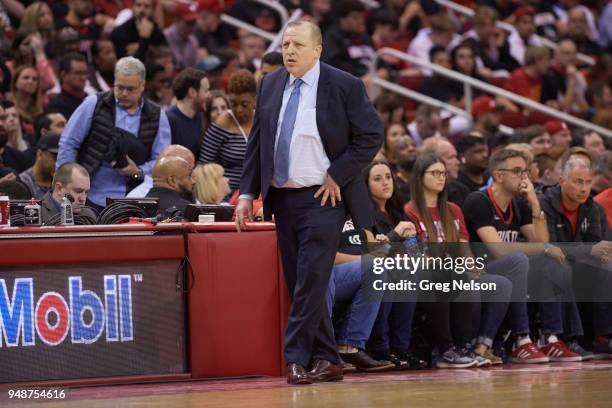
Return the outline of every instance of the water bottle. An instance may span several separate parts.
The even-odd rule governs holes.
[[[72,206],[70,200],[65,196],[64,196],[61,203],[61,225],[70,226],[74,225],[74,220]]]

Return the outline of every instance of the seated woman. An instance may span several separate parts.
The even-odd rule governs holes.
[[[416,369],[425,368],[428,364],[411,354],[410,347],[412,324],[416,303],[416,291],[408,291],[408,297],[399,302],[384,301],[381,305],[368,342],[368,350],[374,359],[382,361],[390,361],[395,364],[396,369]],[[378,238],[393,242],[400,242],[409,236],[414,234],[414,225],[409,222],[402,209],[402,204],[396,192],[394,177],[390,165],[384,161],[373,161],[364,171],[364,176],[375,211],[375,224],[373,232]],[[415,280],[417,275],[411,275]]]
[[[246,70],[238,70],[230,76],[228,89],[231,108],[223,113],[207,128],[201,146],[199,162],[203,164],[210,163],[216,163],[222,165],[226,172],[232,192],[238,189],[242,172],[242,167],[248,138],[253,122],[256,93],[256,84],[253,74]]]
[[[195,197],[200,204],[219,204],[223,203],[225,198],[229,192],[229,182],[228,178],[224,176],[224,171],[223,167],[217,164],[211,163],[212,164],[199,165],[195,168],[193,173],[194,183],[193,192]]]
[[[496,284],[497,290],[490,292],[480,291],[476,293],[460,292],[451,293],[449,297],[435,302],[422,303],[430,317],[430,326],[433,337],[440,354],[437,364],[439,368],[458,368],[471,367],[469,360],[475,361],[477,367],[494,364],[501,364],[502,360],[490,351],[495,336],[505,316],[508,307],[512,285],[508,279],[502,276],[486,274],[477,269],[470,269],[462,275],[452,271],[450,276],[443,275],[441,279],[470,280]],[[435,155],[428,154],[417,158],[413,168],[413,177],[411,186],[412,198],[404,209],[409,218],[416,224],[420,240],[431,242],[429,251],[436,256],[445,256],[449,253],[469,259],[475,258],[467,244],[469,236],[461,209],[447,199],[447,172],[445,162]],[[478,313],[481,298],[492,306],[484,310],[479,322],[473,322],[473,305]],[[504,267],[504,264],[489,263],[488,268]],[[471,341],[476,335],[475,348],[467,347]],[[434,271],[434,279],[440,272]],[[451,243],[465,243],[460,245],[455,245]]]

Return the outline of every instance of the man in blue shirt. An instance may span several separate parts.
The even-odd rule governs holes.
[[[171,135],[168,119],[160,107],[142,96],[145,86],[145,67],[140,61],[132,57],[126,57],[119,60],[115,69],[114,90],[87,97],[72,115],[61,137],[57,162],[57,166],[70,162],[77,162],[87,169],[92,178],[91,189],[88,199],[88,205],[100,208],[105,206],[107,197],[125,197],[129,184],[142,182],[144,175],[149,175],[161,150],[170,143]]]

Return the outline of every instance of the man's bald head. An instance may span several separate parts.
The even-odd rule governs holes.
[[[175,191],[185,198],[191,201],[193,185],[193,167],[183,158],[176,156],[168,156],[158,159],[152,172],[154,187],[166,188]]]
[[[176,144],[172,144],[167,146],[161,151],[159,155],[159,159],[172,156],[178,157],[183,159],[190,165],[192,169],[195,167],[195,159],[193,153],[187,148],[181,145]]]
[[[457,152],[454,146],[447,139],[440,137],[432,137],[427,139],[423,142],[422,153],[434,154],[443,160],[449,173],[450,177],[454,179],[458,177],[460,163],[457,156]]]

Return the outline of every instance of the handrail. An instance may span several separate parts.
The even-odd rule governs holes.
[[[281,27],[284,27],[287,22],[289,15],[285,7],[277,1],[265,0],[250,0],[272,9],[278,13],[281,19]]]
[[[253,25],[226,14],[221,14],[220,19],[221,21],[237,28],[244,29],[252,33],[269,41],[274,41],[276,35],[270,32],[261,29]]]
[[[610,130],[575,117],[542,104],[500,88],[457,72],[407,54],[391,48],[382,48],[376,52],[370,66],[370,76],[376,79],[376,68],[379,58],[383,55],[389,55],[417,66],[429,69],[434,72],[457,81],[461,82],[466,86],[475,88],[491,94],[504,97],[515,103],[546,114],[566,122],[570,124],[592,130],[608,138],[612,138],[612,131]],[[375,95],[374,83],[372,82],[371,94]],[[466,102],[466,107],[470,104]]]
[[[369,79],[377,85],[408,98],[412,99],[418,102],[427,104],[450,112],[454,114],[471,120],[472,118],[469,112],[465,110],[415,91],[401,86],[397,84],[383,79],[379,77]],[[500,125],[499,129],[502,133],[510,135],[514,133],[513,129],[504,125]]]
[[[376,9],[380,7],[381,6],[379,2],[375,0],[360,0],[365,6],[371,9]]]
[[[454,11],[470,17],[474,17],[475,11],[472,9],[459,4],[451,0],[433,0],[438,4]],[[534,37],[538,39],[543,45],[551,49],[556,50],[558,46],[556,43],[544,37],[534,34]],[[595,61],[592,57],[581,53],[577,53],[577,57],[580,61],[589,65],[594,65]],[[497,21],[496,26],[510,32],[516,29],[512,25],[502,21]]]

